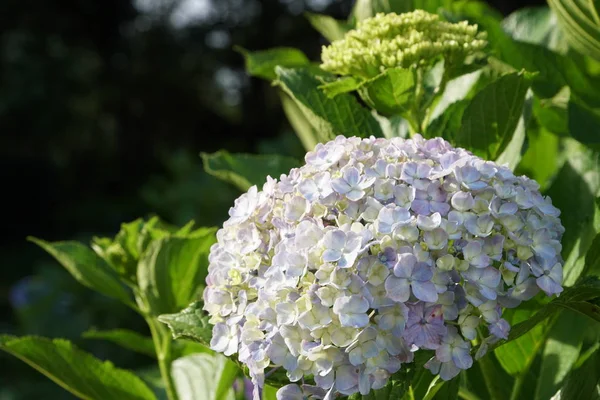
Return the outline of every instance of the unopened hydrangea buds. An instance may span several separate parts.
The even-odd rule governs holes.
[[[429,64],[441,55],[450,63],[461,63],[467,55],[473,54],[483,49],[487,44],[484,32],[477,32],[477,25],[470,25],[465,21],[458,23],[443,22],[438,15],[428,13],[422,10],[399,14],[392,13],[386,14],[381,13],[359,22],[356,29],[349,31],[344,38],[333,42],[330,46],[323,46],[321,68],[339,75],[356,75],[367,79],[376,76],[388,68],[400,67],[405,68],[415,65]]]

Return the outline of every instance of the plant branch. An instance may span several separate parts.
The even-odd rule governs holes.
[[[166,389],[166,393],[169,400],[178,400],[178,398],[171,372],[172,352],[172,339],[170,334],[160,322],[155,317],[149,316],[145,318],[150,329],[156,352],[160,373]]]

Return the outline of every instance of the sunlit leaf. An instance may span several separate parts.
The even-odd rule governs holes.
[[[476,153],[492,159],[501,154],[511,140],[523,111],[523,107],[525,100],[525,95],[529,86],[527,78],[521,74],[513,73],[501,77],[487,86],[474,96],[464,111],[461,120],[461,127],[454,138],[454,143],[458,146],[467,148]]]
[[[138,271],[138,281],[141,293],[149,303],[151,310],[156,313],[171,313],[182,309],[193,301],[197,299],[204,284],[208,271],[208,254],[211,246],[216,241],[215,234],[216,228],[205,232],[204,236],[188,238],[169,237],[155,241],[150,245],[139,264]]]
[[[56,259],[76,280],[85,286],[105,295],[119,300],[127,304],[131,303],[130,295],[126,288],[121,282],[118,275],[107,263],[107,262],[86,246],[78,242],[70,241],[50,243],[36,238],[30,238],[28,239],[40,246]]]
[[[277,68],[278,78],[275,83],[295,101],[317,133],[320,142],[329,141],[337,135],[367,137],[373,135],[379,137],[383,136],[380,126],[369,110],[361,106],[355,98],[349,94],[340,94],[331,100],[318,88],[322,83],[308,69]]]
[[[503,20],[502,25],[503,29],[514,39],[526,42],[542,45],[552,50],[562,53],[566,51],[568,47],[562,31],[558,25],[556,16],[546,5],[539,7],[529,7],[518,9]]]
[[[600,60],[600,22],[598,2],[590,0],[549,0],[548,2],[557,15],[560,24],[564,31],[569,44],[583,54],[591,57]]]
[[[541,368],[537,384],[535,398],[539,400],[544,400],[552,397],[559,389],[560,385],[567,375],[578,358],[581,349],[583,328],[588,321],[582,316],[575,313],[571,313],[563,311],[549,332],[542,354]],[[578,327],[577,331],[572,330],[574,326]]]
[[[0,336],[0,349],[18,358],[37,370],[79,398],[93,400],[119,399],[128,400],[150,400],[155,399],[154,394],[142,380],[129,371],[117,368],[111,363],[107,361],[102,361],[90,354],[79,349],[68,341],[60,339],[49,340],[45,338],[29,336],[25,337]]]
[[[220,354],[208,355],[210,354],[194,354],[176,360],[172,363],[171,370],[177,393],[180,400],[232,400],[235,398],[232,385],[237,376],[238,369],[235,364]]]

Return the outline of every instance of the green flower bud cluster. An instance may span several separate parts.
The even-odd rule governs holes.
[[[438,15],[428,13],[422,10],[417,10],[399,15],[394,13],[386,14],[380,13],[373,17],[359,22],[357,28],[348,32],[345,38],[323,47],[321,69],[341,75],[353,75],[368,78],[374,77],[389,68],[398,67],[407,68],[414,65],[424,65],[432,62],[442,55],[448,63],[463,62],[465,57],[486,47],[485,32],[477,32],[477,25],[469,25],[467,21],[456,23],[441,21]]]

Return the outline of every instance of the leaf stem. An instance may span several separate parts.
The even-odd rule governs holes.
[[[517,400],[520,398],[520,394],[523,384],[525,380],[527,370],[516,376],[515,382],[513,386],[513,391],[512,389],[510,400]]]
[[[172,339],[170,334],[161,323],[152,316],[146,317],[146,321],[150,329],[155,348],[160,371],[162,379],[165,385],[166,392],[168,400],[178,400],[178,397],[170,370],[172,359]]]

